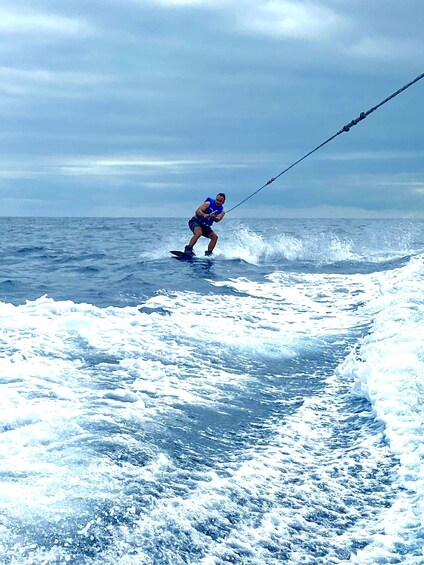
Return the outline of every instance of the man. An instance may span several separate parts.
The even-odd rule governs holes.
[[[218,238],[217,234],[211,228],[214,222],[218,222],[222,220],[225,214],[223,206],[226,198],[224,193],[220,193],[214,198],[208,197],[197,209],[194,216],[188,222],[189,227],[193,233],[193,235],[188,245],[185,246],[184,252],[188,255],[195,256],[193,249],[201,235],[210,239],[207,250],[204,255],[211,256],[216,245]]]

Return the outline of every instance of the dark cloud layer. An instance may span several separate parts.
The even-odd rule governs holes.
[[[230,207],[329,136],[423,71],[418,55],[424,48],[421,26],[424,14],[422,2],[411,0],[406,4],[392,1],[346,3],[336,0],[310,2],[242,0],[235,2],[220,0],[130,0],[98,2],[66,1],[59,3],[38,0],[4,5],[0,10],[0,150],[0,198],[2,215],[187,215],[205,195],[226,191]],[[236,211],[240,215],[316,215],[386,216],[424,215],[422,116],[424,79],[295,169]]]

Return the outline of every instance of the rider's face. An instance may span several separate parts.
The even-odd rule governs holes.
[[[217,205],[219,206],[224,205],[222,204],[226,201],[225,200],[221,195],[217,195],[215,200]]]

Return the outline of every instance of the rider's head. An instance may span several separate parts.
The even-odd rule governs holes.
[[[226,197],[224,193],[218,193],[215,200],[217,205],[219,206],[223,205],[226,199]]]

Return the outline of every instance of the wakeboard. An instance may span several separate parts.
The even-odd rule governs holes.
[[[175,250],[173,250],[169,252],[175,256],[175,258],[182,260],[192,260],[197,256],[184,253],[186,252]]]

